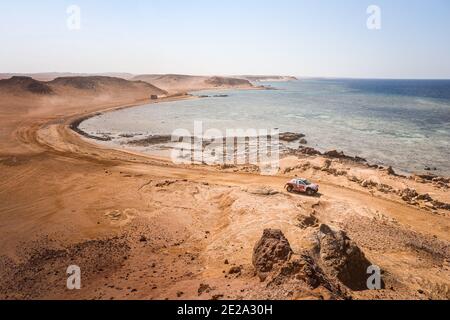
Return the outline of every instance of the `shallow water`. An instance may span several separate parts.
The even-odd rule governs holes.
[[[282,132],[300,132],[306,134],[308,145],[323,151],[334,149],[341,150],[350,155],[357,155],[365,158],[372,163],[390,165],[402,172],[423,172],[425,167],[436,168],[435,174],[450,176],[450,80],[317,80],[309,79],[290,82],[266,83],[280,90],[261,90],[239,91],[232,90],[195,93],[199,95],[225,94],[229,97],[215,97],[147,105],[112,112],[100,115],[87,120],[80,125],[80,129],[90,134],[100,136],[106,135],[112,137],[112,141],[100,143],[156,154],[167,152],[168,145],[155,145],[148,147],[131,147],[123,143],[132,139],[137,139],[156,134],[171,134],[175,129],[184,128],[193,133],[194,121],[202,121],[204,130],[215,127],[223,132],[227,129],[271,129],[278,128]],[[120,138],[121,134],[133,135],[133,138]]]

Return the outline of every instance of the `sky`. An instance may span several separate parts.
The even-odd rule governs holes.
[[[267,74],[311,77],[396,78],[450,78],[450,0],[276,0],[70,0],[14,0],[0,0],[0,73],[69,72],[96,73],[102,72],[159,73],[171,73],[217,75]],[[371,4],[380,8],[380,29],[369,29],[366,24],[371,15],[366,12]],[[74,4],[80,9],[80,29],[69,29],[67,22],[75,16],[66,10]]]

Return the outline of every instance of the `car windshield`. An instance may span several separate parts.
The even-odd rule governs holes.
[[[312,184],[311,182],[305,179],[294,179],[290,182],[297,184],[301,184],[308,185]]]

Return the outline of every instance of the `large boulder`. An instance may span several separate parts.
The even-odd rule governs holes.
[[[318,245],[319,263],[328,275],[336,278],[350,289],[355,290],[367,290],[367,269],[371,264],[367,259],[364,254],[354,242],[349,239],[345,232],[338,230],[334,230],[323,223],[320,227],[318,235]]]
[[[264,281],[269,272],[273,269],[276,264],[288,261],[293,252],[288,241],[285,237],[281,230],[271,229],[266,229],[263,233],[262,237],[256,244],[253,251],[253,264],[260,279]]]

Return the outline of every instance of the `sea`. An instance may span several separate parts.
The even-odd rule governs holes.
[[[217,90],[194,92],[199,98],[145,105],[99,114],[82,122],[79,127],[88,134],[109,141],[97,141],[105,145],[157,155],[166,155],[173,145],[165,142],[137,146],[128,142],[152,136],[171,135],[180,130],[193,133],[200,123],[203,131],[214,128],[216,133],[231,130],[274,130],[304,134],[308,146],[323,152],[331,150],[343,151],[346,155],[364,157],[369,163],[392,167],[399,172],[407,174],[430,172],[437,175],[450,176],[450,80],[391,80],[369,79],[300,79],[296,81],[256,83],[272,90]],[[288,147],[296,148],[295,142]]]

